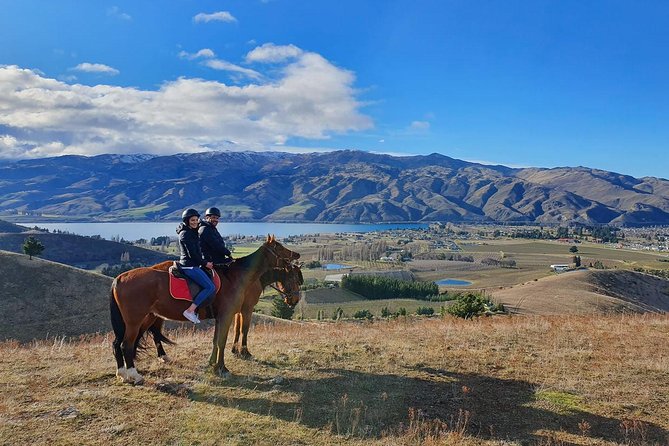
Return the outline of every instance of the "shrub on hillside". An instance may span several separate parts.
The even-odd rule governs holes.
[[[308,269],[321,268],[322,266],[321,262],[317,260],[313,260],[306,263],[305,263],[304,267]]]
[[[294,309],[287,305],[282,298],[277,296],[272,300],[273,308],[271,314],[272,316],[277,317],[283,319],[288,319],[288,320],[292,319],[293,313],[294,313]]]
[[[343,318],[344,316],[343,308],[339,307],[334,311],[332,318],[334,320],[339,320]]]
[[[433,315],[434,313],[434,309],[431,307],[418,307],[416,311],[416,314],[419,315]]]
[[[483,294],[469,292],[471,293],[464,293],[458,296],[453,304],[446,309],[446,312],[457,317],[468,319],[486,314],[500,313],[505,311],[503,305],[494,303]]]
[[[353,317],[356,319],[365,319],[370,320],[374,319],[372,314],[369,310],[365,309],[363,310],[359,310],[355,312]]]

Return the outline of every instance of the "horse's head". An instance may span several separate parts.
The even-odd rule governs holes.
[[[276,266],[281,267],[287,267],[295,260],[300,259],[300,254],[289,249],[285,247],[280,243],[276,239],[274,235],[268,235],[264,245],[271,254],[275,256],[276,260]]]
[[[294,307],[299,301],[301,297],[301,286],[304,282],[301,270],[301,266],[295,263],[291,263],[286,268],[281,268],[278,274],[276,284],[277,284],[276,288],[284,298],[284,302],[291,307]]]

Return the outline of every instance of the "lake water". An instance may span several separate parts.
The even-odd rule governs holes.
[[[359,233],[395,229],[415,229],[428,228],[427,224],[418,223],[378,224],[330,224],[308,223],[221,223],[216,227],[224,237],[232,235],[259,236],[272,234],[280,238],[292,236],[322,233],[335,233],[348,232]],[[30,227],[37,226],[44,229],[65,231],[75,234],[87,236],[98,235],[105,239],[111,239],[117,236],[129,241],[134,241],[142,238],[149,240],[153,237],[165,236],[176,237],[176,228],[179,222],[149,222],[91,223],[50,223],[28,222],[19,225]]]
[[[350,268],[350,266],[348,266],[340,264],[328,263],[330,264],[326,264],[322,267],[327,270],[336,270]]]
[[[467,286],[472,284],[472,282],[461,280],[456,279],[452,279],[448,278],[450,279],[444,279],[436,281],[434,282],[438,285],[445,286]]]

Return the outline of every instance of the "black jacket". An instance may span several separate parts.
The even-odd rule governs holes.
[[[191,229],[188,225],[181,223],[176,230],[179,237],[180,258],[178,263],[182,266],[190,267],[199,266],[205,266],[207,262],[203,258],[200,246],[197,229]]]
[[[201,249],[205,260],[213,262],[215,264],[221,264],[230,261],[225,257],[230,257],[231,253],[225,245],[223,238],[215,227],[206,221],[201,221],[198,229]]]

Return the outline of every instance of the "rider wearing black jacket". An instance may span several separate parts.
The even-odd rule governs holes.
[[[231,252],[225,245],[223,238],[216,228],[221,214],[218,208],[213,207],[205,210],[205,220],[201,220],[198,230],[200,242],[200,246],[204,259],[215,264],[219,264],[228,263],[231,259]]]

